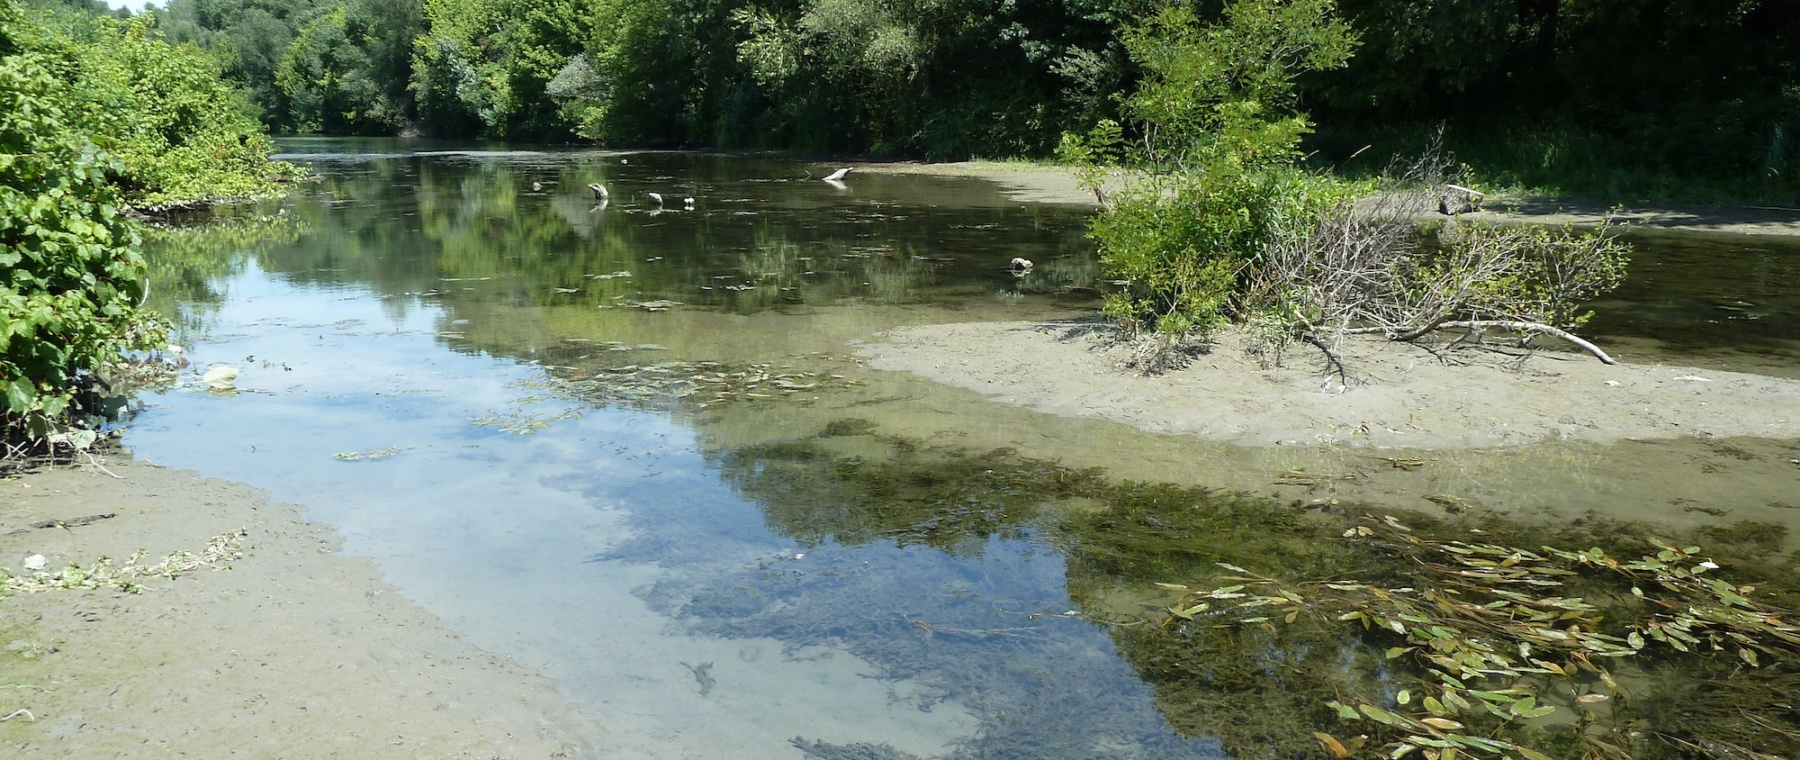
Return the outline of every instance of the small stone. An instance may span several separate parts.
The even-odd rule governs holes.
[[[1464,213],[1478,211],[1485,197],[1483,193],[1470,188],[1452,184],[1446,184],[1440,195],[1439,212],[1445,215],[1456,215]]]
[[[41,554],[33,554],[25,559],[23,565],[26,570],[33,571],[41,571],[47,566],[47,558]]]

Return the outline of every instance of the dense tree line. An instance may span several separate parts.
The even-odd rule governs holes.
[[[939,157],[1048,155],[1064,132],[1081,132],[1117,112],[1144,72],[1124,52],[1123,37],[1167,3],[1143,0],[172,0],[160,23],[173,39],[195,41],[218,54],[277,131],[390,134],[410,129],[428,134],[540,140],[589,139],[614,144],[781,148]],[[1444,122],[1464,154],[1522,174],[1616,170],[1753,179],[1764,187],[1792,187],[1800,151],[1800,6],[1780,0],[1743,0],[1724,6],[1705,0],[1341,0],[1341,11],[1362,42],[1347,68],[1314,74],[1301,81],[1302,102],[1324,126],[1314,146],[1341,157],[1370,142],[1417,143],[1428,129]],[[1176,2],[1203,20],[1219,16],[1220,0]]]

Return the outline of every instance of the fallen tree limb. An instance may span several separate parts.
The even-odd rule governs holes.
[[[1435,323],[1432,328],[1488,328],[1493,327],[1547,334],[1564,340],[1584,349],[1607,365],[1616,365],[1616,361],[1596,345],[1571,333],[1545,324],[1521,321],[1497,320],[1454,320]],[[1410,340],[1421,335],[1422,331],[1415,330],[1395,335],[1389,328],[1369,327],[1344,330],[1348,334],[1363,334],[1378,333],[1389,334],[1392,340]]]

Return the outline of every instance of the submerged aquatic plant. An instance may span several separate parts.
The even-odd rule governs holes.
[[[1622,560],[1598,548],[1576,551],[1422,537],[1392,517],[1370,518],[1342,533],[1344,539],[1375,549],[1399,575],[1381,583],[1332,580],[1285,582],[1224,562],[1230,585],[1189,593],[1169,611],[1165,624],[1177,627],[1257,627],[1279,637],[1277,625],[1354,626],[1363,641],[1381,650],[1388,681],[1405,681],[1397,693],[1369,694],[1341,686],[1328,706],[1363,734],[1345,740],[1324,731],[1313,734],[1323,750],[1338,758],[1374,753],[1398,759],[1416,751],[1425,758],[1487,757],[1616,759],[1666,756],[1720,758],[1789,756],[1800,743],[1791,705],[1769,696],[1790,692],[1800,654],[1800,628],[1788,621],[1789,612],[1757,600],[1755,587],[1720,578],[1721,567],[1698,547],[1664,543],[1652,555]],[[1733,686],[1710,698],[1689,694],[1679,716],[1667,715],[1659,675],[1678,674],[1686,685],[1733,677]],[[1764,699],[1744,698],[1762,688]]]
[[[859,383],[840,374],[826,374],[765,363],[735,364],[680,361],[603,367],[589,374],[574,368],[558,368],[548,382],[552,389],[596,405],[614,405],[638,408],[666,408],[678,401],[691,401],[701,408],[720,403],[748,403],[831,389],[850,387]]]

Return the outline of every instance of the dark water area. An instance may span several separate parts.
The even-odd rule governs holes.
[[[1037,414],[860,365],[848,344],[897,325],[1071,317],[1092,311],[1103,283],[1078,209],[1016,203],[982,180],[853,173],[841,188],[816,179],[836,167],[763,158],[345,140],[290,140],[282,146],[321,176],[282,201],[233,211],[250,231],[178,237],[152,251],[154,305],[173,320],[196,365],[185,385],[143,399],[124,440],[137,457],[263,486],[344,535],[346,552],[373,557],[396,587],[475,643],[541,670],[613,732],[598,756],[661,758],[882,757],[1033,758],[1297,757],[1322,751],[1312,730],[1354,731],[1324,705],[1334,691],[1367,687],[1392,698],[1398,674],[1353,633],[1292,645],[1246,633],[1206,634],[1163,624],[1182,587],[1220,578],[1220,562],[1311,579],[1367,570],[1366,557],[1334,548],[1342,523],[1374,510],[1437,525],[1427,493],[1478,494],[1493,511],[1444,530],[1501,529],[1510,517],[1575,540],[1633,533],[1613,521],[1668,516],[1742,554],[1781,552],[1785,516],[1791,442],[1737,442],[1729,451],[1659,443],[1435,453],[1425,471],[1385,466],[1345,492],[1275,485],[1285,470],[1327,471],[1367,457],[1355,452],[1245,450]],[[1633,283],[1597,317],[1593,330],[1653,351],[1729,362],[1785,361],[1793,349],[1794,259],[1783,250],[1655,242],[1638,255]],[[213,364],[242,368],[235,395],[205,392],[196,375]],[[1719,515],[1638,498],[1701,488]],[[1036,262],[1023,277],[1007,269],[1013,256]],[[1724,531],[1751,516],[1773,528]],[[596,181],[611,193],[603,208],[585,186]]]
[[[1643,361],[1646,356],[1632,356],[1633,348],[1652,357],[1699,365],[1787,377],[1800,376],[1800,242],[1772,237],[1703,235],[1638,232],[1626,236],[1635,248],[1626,285],[1591,305],[1596,314],[1584,332],[1600,340],[1623,343],[1622,356],[1628,361]]]

